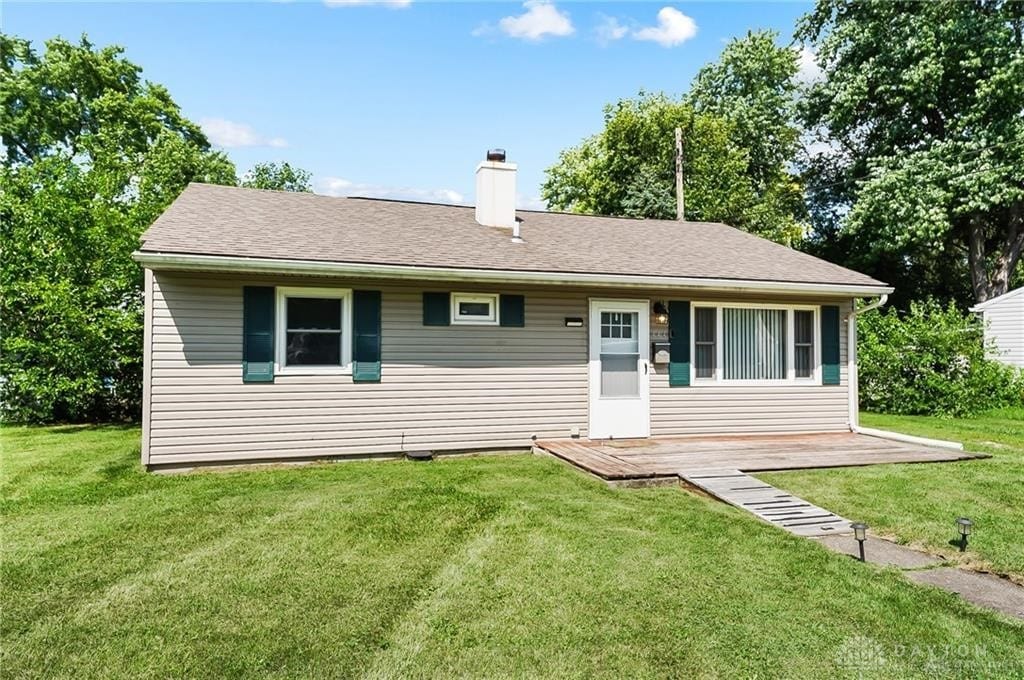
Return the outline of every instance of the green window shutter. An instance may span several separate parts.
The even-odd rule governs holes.
[[[244,382],[274,382],[275,289],[271,287],[244,286],[243,291],[243,331],[242,376]]]
[[[822,382],[825,385],[840,385],[840,315],[838,306],[821,306]]]
[[[525,327],[524,295],[508,295],[502,294],[499,299],[500,301],[500,325],[510,327]]]
[[[381,376],[381,291],[358,291],[353,291],[353,382],[380,382]]]
[[[428,326],[446,326],[450,325],[451,314],[450,301],[450,293],[444,292],[440,293],[436,292],[423,292],[423,325]]]
[[[669,386],[690,386],[691,359],[690,354],[690,301],[668,301],[669,313],[670,360],[669,369]]]

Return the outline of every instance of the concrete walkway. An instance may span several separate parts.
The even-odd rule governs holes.
[[[965,570],[950,566],[941,558],[882,539],[870,537],[865,541],[865,561],[878,565],[895,567],[903,570],[906,577],[915,582],[933,586],[955,593],[964,599],[979,606],[995,610],[1012,617],[1024,620],[1024,588],[996,575]],[[821,544],[835,551],[857,557],[859,553],[857,543],[852,536],[830,536],[817,539]]]
[[[678,476],[687,483],[722,501],[753,514],[762,520],[796,535],[815,540],[831,550],[859,558],[859,545],[852,535],[848,520],[734,469],[703,469],[677,472]],[[869,537],[865,542],[865,560],[870,563],[901,569],[910,580],[952,592],[975,604],[1024,620],[1024,588],[998,576],[965,570],[950,566],[941,558],[879,538]]]

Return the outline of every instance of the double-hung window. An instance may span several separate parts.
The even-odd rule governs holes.
[[[351,291],[346,289],[312,288],[277,288],[277,372],[282,373],[343,373],[351,370]]]
[[[819,379],[820,352],[818,336],[817,307],[806,307],[742,304],[710,304],[694,303],[693,308],[693,357],[695,380],[697,384],[710,382],[743,384],[812,382]]]

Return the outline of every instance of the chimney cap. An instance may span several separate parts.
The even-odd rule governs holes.
[[[505,149],[498,148],[494,148],[488,150],[486,154],[486,160],[489,161],[505,162],[506,158],[506,153]]]

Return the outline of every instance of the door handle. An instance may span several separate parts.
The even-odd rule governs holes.
[[[644,372],[646,376],[648,373],[648,362],[646,361],[644,361]]]

